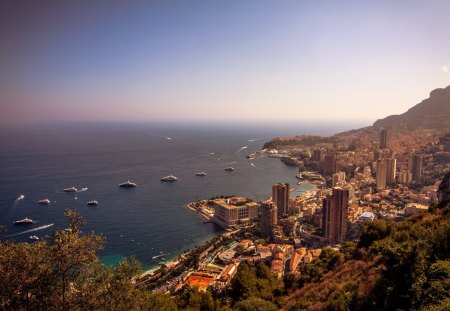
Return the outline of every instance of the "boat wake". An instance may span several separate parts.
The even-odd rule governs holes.
[[[250,139],[247,141],[252,142],[258,141],[263,139],[261,138],[253,138],[255,139]]]
[[[51,224],[45,225],[31,229],[27,230],[17,233],[5,236],[3,237],[10,237],[24,234],[41,230],[48,228],[54,225],[53,223]]]
[[[239,152],[248,148],[248,146],[245,146],[241,147],[241,148],[236,151]]]
[[[235,161],[233,162],[226,163],[226,165],[236,164],[238,162]]]
[[[84,188],[79,189],[81,190],[77,190],[77,193],[86,191],[87,190],[89,189],[86,187]]]

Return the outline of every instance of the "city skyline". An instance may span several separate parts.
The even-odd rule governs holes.
[[[71,4],[52,1],[1,3],[0,60],[0,119],[1,123],[39,121],[226,121],[360,121],[369,124],[388,115],[402,113],[429,96],[430,90],[450,84],[450,30],[446,16],[450,3],[437,1],[409,1],[365,3],[351,1],[314,3],[303,1],[283,1],[209,2],[205,1],[133,3],[105,2],[79,2]]]

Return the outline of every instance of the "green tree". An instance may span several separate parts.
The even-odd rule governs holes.
[[[239,302],[235,305],[234,310],[239,311],[276,311],[277,307],[272,303],[268,301],[259,298],[253,297],[250,298]]]
[[[184,286],[179,292],[177,292],[175,300],[179,308],[189,310],[202,310],[206,311],[215,309],[214,301],[209,291],[203,292],[199,291],[197,287]]]
[[[141,270],[136,260],[124,261],[114,268],[110,268],[103,266],[98,257],[98,251],[102,248],[103,239],[96,234],[80,235],[80,226],[83,222],[81,216],[75,212],[67,210],[66,215],[69,220],[70,231],[59,230],[54,232],[48,241],[41,241],[31,244],[8,241],[0,244],[0,300],[4,309],[9,310],[138,310],[146,309],[146,293],[133,285],[132,278]]]

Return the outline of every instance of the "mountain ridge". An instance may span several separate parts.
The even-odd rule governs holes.
[[[398,128],[402,127],[411,130],[420,128],[437,129],[450,129],[450,86],[443,88],[438,88],[430,92],[429,98],[423,100],[419,103],[407,110],[405,113],[397,115],[391,115],[376,121],[372,126],[376,128]]]

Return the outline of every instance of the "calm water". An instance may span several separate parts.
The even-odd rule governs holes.
[[[201,243],[222,231],[213,224],[203,224],[200,217],[186,208],[185,204],[192,201],[217,195],[239,195],[259,200],[269,197],[272,184],[279,182],[287,182],[296,185],[295,169],[287,166],[277,159],[269,158],[246,159],[245,155],[260,148],[264,142],[275,136],[298,134],[308,132],[299,126],[265,128],[238,126],[223,127],[205,126],[201,127],[149,125],[49,125],[45,126],[4,128],[0,131],[0,223],[7,228],[6,238],[26,242],[31,234],[42,236],[50,233],[55,229],[68,227],[64,212],[66,208],[78,210],[88,223],[81,229],[85,232],[94,231],[106,237],[106,244],[102,256],[105,263],[114,264],[124,257],[135,256],[146,268],[158,265],[158,260],[151,259],[161,251],[167,254],[166,259],[173,258],[185,249]],[[31,217],[38,222],[30,226],[14,226],[11,222],[25,217]],[[128,179],[135,182],[140,186],[133,189],[118,188],[118,184]],[[161,183],[160,178],[172,173],[181,179],[174,183]],[[62,189],[72,186],[89,189],[80,193],[63,193]],[[49,224],[55,226],[29,233],[20,233],[26,230],[40,227]],[[317,128],[313,133],[329,133],[343,128],[323,129]],[[53,202],[49,205],[39,205],[37,201],[47,197]],[[95,207],[87,206],[86,202],[95,199],[100,203]],[[195,172],[206,171],[207,177],[196,177]],[[233,166],[236,170],[232,172],[223,171],[226,166]],[[15,201],[20,194],[26,195],[24,200]],[[296,186],[295,191],[306,190]]]

